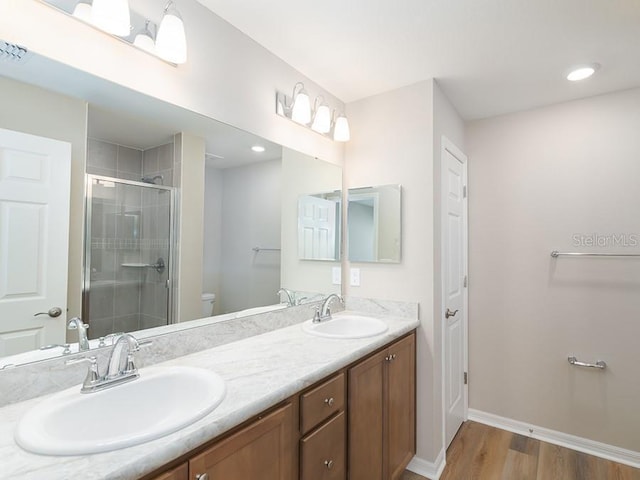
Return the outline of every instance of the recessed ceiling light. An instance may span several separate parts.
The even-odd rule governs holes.
[[[258,153],[261,153],[265,151],[265,147],[258,145],[256,145],[251,147],[251,150]]]
[[[599,69],[600,65],[596,63],[593,64],[577,66],[566,76],[567,80],[572,81],[578,81],[583,80],[591,76]]]

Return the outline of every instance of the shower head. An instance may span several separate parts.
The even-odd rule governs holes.
[[[158,174],[160,175],[150,176],[143,176],[141,180],[142,182],[151,184],[155,184],[164,185],[164,179],[163,175]],[[160,180],[159,184],[158,182],[157,184],[156,180]]]

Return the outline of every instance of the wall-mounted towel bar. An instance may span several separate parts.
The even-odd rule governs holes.
[[[257,247],[258,246],[254,247],[251,249],[255,252],[268,251],[281,251],[281,249],[279,248],[267,248]]]
[[[551,257],[556,258],[560,256],[569,256],[592,257],[640,257],[640,254],[613,253],[600,253],[578,252],[560,252],[555,250],[551,252]]]
[[[603,370],[606,369],[607,365],[605,361],[599,360],[594,364],[578,361],[576,357],[574,356],[569,356],[568,358],[568,362],[572,365],[576,366],[592,368],[601,369]]]

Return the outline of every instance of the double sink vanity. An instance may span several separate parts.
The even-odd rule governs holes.
[[[308,320],[136,370],[134,347],[118,353],[119,373],[140,375],[119,385],[82,395],[80,384],[64,391],[8,405],[0,409],[0,453],[3,465],[0,478],[46,478],[50,480],[72,478],[169,480],[246,479],[275,480],[398,479],[415,452],[415,333],[417,318],[345,311],[315,321]],[[88,376],[85,385],[110,376]]]

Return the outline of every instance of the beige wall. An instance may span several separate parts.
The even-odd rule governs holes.
[[[440,387],[434,383],[440,360],[433,355],[435,346],[433,312],[434,225],[433,221],[434,197],[433,172],[433,81],[426,81],[349,104],[346,111],[352,127],[352,137],[345,150],[345,187],[350,188],[386,184],[403,184],[402,261],[398,264],[380,264],[360,263],[352,265],[361,269],[361,287],[343,286],[344,293],[351,296],[419,302],[421,327],[418,331],[417,344],[417,456],[426,461],[434,461],[442,447],[442,430],[439,415],[436,410],[439,401]]]
[[[177,284],[174,290],[176,321],[182,322],[202,317],[201,299],[203,278],[204,196],[205,154],[205,144],[202,138],[181,132],[174,137],[175,158],[176,163],[174,172],[180,172],[180,192],[178,204],[178,221],[176,250],[178,255],[177,262]]]
[[[340,262],[300,260],[298,253],[298,199],[300,195],[307,194],[330,192],[341,189],[343,173],[342,168],[284,147],[282,156],[281,225],[281,286],[292,290],[327,294],[332,293],[340,293],[340,285],[332,285],[332,267],[340,266]]]
[[[60,95],[35,87],[0,77],[0,128],[8,129],[69,142],[72,146],[69,245],[68,293],[67,298],[68,317],[81,316],[82,270],[83,262],[84,178],[86,158],[87,126],[87,103],[80,100]]]
[[[222,221],[220,289],[216,303],[220,303],[220,313],[235,312],[249,308],[279,303],[277,292],[280,287],[281,257],[279,252],[266,251],[254,252],[253,247],[272,248],[281,248],[281,208],[282,164],[281,158],[222,170]]]
[[[640,390],[638,379],[638,339],[640,335],[640,261],[631,259],[550,258],[551,250],[640,253],[640,247],[576,246],[574,235],[603,235],[626,235],[628,242],[640,241],[640,216],[635,213],[640,202],[640,88],[468,124],[467,150],[470,160],[470,404],[471,408],[640,452],[637,409]],[[570,366],[566,359],[570,353],[585,361],[605,360],[609,366],[604,372]]]
[[[204,223],[203,230],[204,234],[203,243],[203,292],[213,293],[219,296],[221,286],[222,222],[223,182],[223,170],[210,167],[205,164]],[[215,315],[220,314],[220,302],[216,301],[213,311]]]

